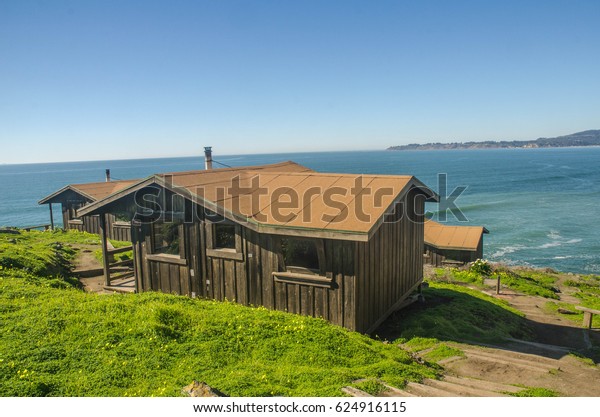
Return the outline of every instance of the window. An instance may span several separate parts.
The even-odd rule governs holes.
[[[70,220],[81,220],[79,216],[77,214],[77,210],[84,206],[84,203],[78,202],[76,203],[71,203],[68,205],[69,219]]]
[[[284,238],[278,238],[280,243],[280,251],[279,255],[280,271],[273,272],[273,278],[277,282],[313,286],[327,288],[335,288],[336,285],[331,275],[326,273],[324,244],[322,239]]]
[[[244,257],[242,248],[241,227],[239,225],[224,219],[221,219],[215,222],[206,221],[206,250],[207,256],[215,258],[221,258],[239,261],[243,261]]]
[[[152,225],[152,250],[153,254],[163,254],[180,256],[181,250],[180,242],[181,242],[180,236],[181,222],[171,222],[167,223],[163,222],[158,222],[153,224]]]
[[[236,234],[235,225],[231,224],[217,223],[214,226],[214,249],[230,249],[235,250],[236,246]]]
[[[309,270],[317,273],[320,271],[318,250],[317,249],[316,240],[291,238],[281,238],[281,249],[286,270],[290,271],[295,270]]]
[[[125,223],[129,224],[131,220],[131,215],[130,217],[129,213],[123,212],[118,212],[116,213],[115,214],[115,222],[121,223]]]

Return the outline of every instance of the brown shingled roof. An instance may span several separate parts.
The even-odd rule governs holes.
[[[256,229],[268,232],[285,229],[330,232],[334,234],[347,233],[358,235],[367,235],[396,201],[413,187],[418,187],[429,197],[435,197],[434,193],[412,176],[341,174],[319,173],[293,163],[286,163],[275,166],[247,167],[155,175],[131,187],[81,209],[83,215],[100,212],[99,208],[151,184],[157,184],[196,201],[200,204],[238,222],[243,222]]]
[[[44,198],[37,203],[40,204],[46,204],[54,202],[53,200],[57,198],[66,191],[72,191],[93,202],[101,199],[111,194],[121,190],[140,181],[138,178],[133,180],[123,180],[106,182],[102,182],[78,184],[72,184],[68,185]]]
[[[427,220],[424,226],[424,238],[425,244],[437,247],[441,249],[464,250],[474,251],[477,250],[482,234],[487,232],[486,228],[479,226],[463,226],[447,225],[441,224],[432,220]]]
[[[42,199],[38,204],[46,204],[67,190],[71,190],[92,202],[100,200],[112,194],[122,190],[132,185],[139,183],[143,179],[135,179],[131,180],[119,180],[107,182],[100,182],[77,184],[70,184]],[[207,181],[216,173],[215,177],[222,177],[224,172],[234,172],[250,168],[255,171],[263,172],[270,171],[303,172],[313,172],[308,168],[291,161],[250,167],[219,169],[210,171],[200,170],[162,174],[163,175],[177,175],[178,178],[193,177],[201,173],[207,176]]]
[[[170,179],[174,186],[183,187],[194,195],[202,198],[247,221],[266,226],[304,228],[367,233],[373,225],[385,212],[412,180],[413,176],[387,176],[344,174],[328,174],[313,172],[263,172],[251,170],[240,172],[220,172],[216,170],[210,175],[203,174],[187,175],[171,174]],[[350,191],[359,180],[365,189],[361,192],[355,193]],[[388,190],[381,197],[380,201],[376,202],[374,196],[377,190]],[[236,192],[233,186],[236,176],[239,180],[241,192]],[[361,213],[365,214],[370,220],[360,220]],[[333,207],[330,200],[339,203],[339,207]],[[283,201],[285,206],[278,209]],[[356,200],[362,194],[364,198]]]

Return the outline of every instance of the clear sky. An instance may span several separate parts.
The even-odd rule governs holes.
[[[415,142],[520,139],[557,136],[600,127],[600,1],[340,1],[249,1],[212,0],[196,1],[58,1],[1,0],[0,5],[0,163],[40,162],[200,155],[204,145],[212,145],[218,154],[374,149]]]

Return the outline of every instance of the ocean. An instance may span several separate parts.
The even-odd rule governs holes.
[[[457,187],[467,187],[454,202],[468,220],[462,223],[452,213],[447,213],[447,224],[484,225],[491,233],[484,236],[484,256],[487,260],[538,267],[548,267],[567,272],[600,274],[600,147],[580,148],[411,151],[322,152],[314,153],[214,156],[215,161],[231,166],[255,165],[291,160],[321,172],[396,174],[414,175],[434,190],[439,191],[439,174],[447,174],[447,195]],[[48,208],[37,204],[38,200],[70,183],[104,181],[104,170],[110,167],[113,179],[144,178],[154,173],[203,169],[203,156],[196,157],[13,165],[0,165],[0,226],[27,226],[49,222]],[[437,204],[428,204],[427,210],[439,216]],[[55,221],[61,221],[55,210]]]

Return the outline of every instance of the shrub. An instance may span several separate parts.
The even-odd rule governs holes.
[[[492,272],[492,268],[488,261],[480,259],[478,259],[469,264],[469,270],[478,274],[483,275],[489,276]]]

